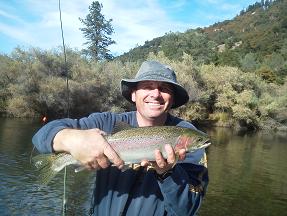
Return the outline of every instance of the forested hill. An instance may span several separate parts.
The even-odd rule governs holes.
[[[67,49],[67,64],[63,58],[62,49],[41,50],[33,47],[28,50],[17,48],[9,55],[0,55],[0,116],[27,117],[35,117],[44,116],[49,119],[66,117],[68,112],[72,118],[76,118],[86,116],[93,112],[111,111],[118,112],[131,110],[135,107],[122,98],[119,84],[122,78],[133,78],[142,61],[148,59],[156,60],[169,65],[177,72],[178,81],[187,89],[191,100],[185,105],[173,111],[175,115],[197,124],[205,123],[209,126],[220,126],[251,130],[261,129],[287,131],[287,0],[263,1],[250,6],[233,19],[200,29],[190,29],[183,33],[169,33],[161,37],[148,41],[144,45],[133,49],[129,52],[110,61],[100,61],[85,56],[79,50]],[[69,80],[69,90],[67,86],[67,76]]]
[[[146,59],[147,55],[151,52],[157,53],[162,50],[168,58],[175,60],[180,60],[184,53],[191,55],[198,63],[235,66],[245,71],[255,71],[265,79],[271,82],[276,81],[280,83],[287,74],[287,0],[281,0],[271,1],[265,0],[248,6],[246,10],[242,10],[237,16],[232,19],[217,23],[205,28],[190,29],[183,33],[175,32],[166,33],[165,35],[146,42],[143,46],[139,46],[118,57],[121,61],[134,61]]]

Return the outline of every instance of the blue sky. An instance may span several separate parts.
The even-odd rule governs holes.
[[[137,45],[141,45],[146,41],[163,35],[168,32],[182,32],[199,27],[206,27],[220,21],[231,19],[240,13],[241,10],[258,1],[254,0],[151,0],[99,0],[103,5],[102,13],[105,15],[106,19],[113,19],[112,24],[115,32],[112,36],[117,43],[109,47],[111,51],[114,55],[118,55],[128,51]],[[1,44],[0,49],[0,54],[10,54],[14,48],[18,46],[24,49],[28,49],[31,47],[37,47],[43,49],[49,49],[56,48],[62,44],[60,26],[58,7],[58,0],[0,0],[0,40]],[[84,18],[89,13],[88,8],[91,4],[93,0],[61,0],[62,16],[65,40],[66,45],[72,48],[80,49],[84,48],[83,44],[85,40],[82,33],[79,28],[83,27],[78,18]]]

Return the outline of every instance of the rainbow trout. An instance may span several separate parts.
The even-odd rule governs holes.
[[[193,152],[199,149],[205,148],[211,144],[208,136],[204,133],[193,129],[174,126],[156,126],[152,127],[143,127],[122,129],[110,135],[106,135],[105,137],[108,142],[126,164],[140,163],[144,159],[154,161],[154,153],[155,149],[159,149],[162,153],[164,157],[166,157],[164,147],[166,144],[170,144],[177,153],[179,149],[186,149],[187,152]],[[46,184],[60,171],[65,167],[69,165],[76,165],[80,166],[80,163],[72,155],[65,153],[60,153],[56,154],[41,154],[32,158],[32,161],[36,168],[40,171],[39,182]]]

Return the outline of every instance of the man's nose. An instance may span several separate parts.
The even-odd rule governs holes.
[[[159,97],[160,95],[160,90],[157,88],[155,88],[151,90],[150,95],[154,97]]]

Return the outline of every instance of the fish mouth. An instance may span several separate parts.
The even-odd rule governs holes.
[[[204,142],[202,147],[205,148],[211,144],[211,142],[212,141],[208,140]]]
[[[189,152],[194,152],[201,149],[205,149],[207,147],[211,144],[210,140],[206,140],[204,143],[200,144],[201,145],[196,147],[192,149],[187,150],[189,149],[186,149],[188,153]]]
[[[211,143],[211,141],[210,140],[206,140],[200,147],[199,149],[202,149],[208,147]]]

